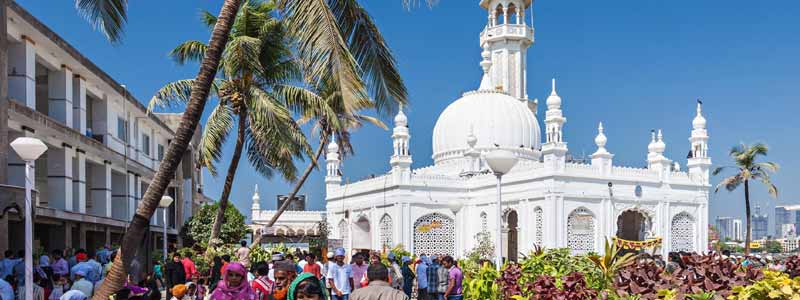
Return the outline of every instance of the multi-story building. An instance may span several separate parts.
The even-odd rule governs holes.
[[[783,225],[787,224],[791,224],[796,227],[800,222],[800,205],[783,205],[775,207],[775,232],[776,236],[782,235]]]
[[[120,84],[43,23],[13,1],[8,1],[6,26],[8,64],[8,90],[8,120],[0,129],[7,132],[9,141],[25,136],[42,139],[49,148],[32,167],[35,208],[34,247],[42,247],[46,250],[70,248],[96,249],[104,244],[118,244],[143,195],[154,176],[179,123],[180,115],[151,113]],[[7,179],[0,183],[0,206],[5,213],[0,218],[0,249],[22,249],[24,245],[23,225],[20,207],[24,207],[25,164],[9,148],[7,165],[2,166]],[[196,206],[207,200],[202,194],[202,176],[194,158],[193,145],[186,153],[166,193],[176,200],[166,209],[169,240],[179,244],[177,234]],[[146,254],[152,249],[160,249],[162,241],[163,209],[158,209],[151,220],[151,227],[141,248]],[[199,133],[192,142],[196,145],[199,140]]]
[[[755,206],[755,213],[751,217],[752,227],[751,231],[752,235],[751,235],[753,240],[762,239],[767,238],[769,234],[768,231],[769,217],[767,213],[761,214],[760,211],[760,206]]]
[[[719,233],[719,238],[724,241],[725,240],[739,241],[743,240],[742,233],[742,224],[741,219],[730,217],[717,217],[716,222],[716,226]]]

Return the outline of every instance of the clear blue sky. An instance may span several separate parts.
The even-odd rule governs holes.
[[[696,97],[703,97],[709,126],[711,155],[715,165],[731,164],[726,152],[737,142],[766,142],[771,148],[769,159],[782,165],[781,171],[773,177],[782,194],[777,200],[770,199],[763,188],[752,189],[754,202],[763,206],[800,202],[800,163],[797,155],[790,154],[798,149],[800,71],[800,2],[787,0],[773,1],[584,1],[564,0],[535,2],[536,42],[528,53],[529,95],[544,100],[549,92],[549,79],[556,75],[566,117],[565,136],[572,153],[593,153],[597,122],[603,121],[609,141],[607,147],[615,155],[615,164],[644,166],[650,128],[664,128],[667,156],[684,165]],[[478,1],[444,0],[432,9],[419,8],[409,12],[402,9],[401,0],[361,0],[376,20],[395,54],[411,95],[410,122],[414,168],[431,164],[431,132],[439,113],[463,92],[477,87],[480,79],[478,34],[485,24],[486,13],[477,6]],[[209,32],[197,21],[201,8],[217,12],[222,1],[130,1],[130,19],[123,45],[111,46],[74,13],[74,1],[20,0],[21,4],[121,83],[126,84],[140,100],[147,101],[160,86],[175,79],[195,77],[196,66],[176,66],[166,55],[180,41],[189,39],[208,40]],[[390,132],[367,127],[353,134],[356,156],[344,162],[344,175],[354,180],[387,171],[391,147]],[[232,200],[247,216],[254,183],[259,183],[263,207],[275,208],[274,195],[288,193],[290,185],[278,179],[261,179],[243,162],[233,188]],[[711,197],[711,220],[718,215],[744,216],[742,190],[733,194],[723,191]],[[323,172],[315,172],[302,192],[309,195],[311,209],[324,209]],[[223,178],[207,178],[205,192],[214,199],[220,196]]]

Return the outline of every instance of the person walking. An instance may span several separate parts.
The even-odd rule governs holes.
[[[84,277],[88,274],[83,270],[77,270],[73,275],[75,280],[70,290],[78,290],[88,297],[90,297],[93,295],[93,291],[94,285]]]
[[[247,246],[247,245],[246,241],[241,241],[240,243],[240,247],[236,250],[235,254],[239,262],[242,263],[245,268],[250,268],[250,260],[249,256],[250,250]]]
[[[181,262],[184,268],[185,281],[189,281],[191,278],[191,276],[197,272],[196,266],[192,260],[192,252],[187,251]]]
[[[251,287],[256,295],[256,300],[272,300],[271,296],[273,292],[274,286],[274,282],[268,278],[269,270],[268,264],[261,262],[255,265],[257,278],[251,282]]]
[[[462,286],[463,278],[463,274],[461,270],[457,265],[452,257],[448,255],[442,259],[442,263],[443,267],[449,269],[448,278],[448,286],[444,294],[445,300],[463,300],[463,290]]]
[[[438,299],[442,300],[446,300],[444,295],[447,290],[449,282],[449,269],[443,266],[442,259],[445,257],[438,259],[433,261],[438,264],[437,276],[438,280],[437,287],[437,293]]]
[[[402,292],[391,287],[389,283],[389,270],[384,264],[370,264],[367,272],[367,276],[369,283],[366,287],[356,290],[351,295],[350,300],[408,300],[409,296]]]
[[[53,262],[51,264],[51,268],[54,275],[65,276],[69,275],[69,266],[67,261],[63,258],[63,254],[61,250],[53,250],[52,253]]]
[[[208,287],[211,292],[215,288],[222,277],[222,268],[223,264],[221,256],[214,256],[209,278]]]
[[[397,259],[394,253],[390,252],[387,256],[387,258],[390,264],[389,267],[389,274],[392,287],[399,290],[403,288],[403,277],[400,265],[398,264]]]
[[[353,290],[355,290],[362,287],[361,283],[366,277],[368,265],[364,263],[364,258],[361,253],[357,253],[354,257],[354,261],[351,265],[353,278],[354,283]]]
[[[410,297],[411,297],[415,275],[411,268],[411,258],[408,256],[404,256],[402,259],[403,266],[401,270],[404,279],[403,288],[404,293]]]
[[[439,285],[438,271],[440,268],[437,256],[433,255],[427,258],[428,265],[427,270],[427,276],[428,286],[427,291],[429,299],[434,300],[441,300],[443,296],[438,293]]]
[[[322,277],[321,269],[320,265],[316,263],[316,256],[312,253],[307,253],[306,258],[307,262],[303,268],[303,272],[311,273],[319,279],[323,278]]]
[[[328,252],[326,256],[327,259],[323,267],[322,273],[325,279],[324,282],[329,295],[333,295],[332,290],[331,284],[328,279],[330,279],[329,275],[329,271],[331,267],[331,265],[335,264],[334,257],[334,252]]]
[[[417,283],[417,300],[429,300],[427,291],[428,287],[428,279],[427,268],[428,270],[427,258],[425,254],[420,255],[420,262],[416,265]]]
[[[333,292],[331,295],[331,300],[349,300],[349,296],[353,289],[354,282],[352,266],[344,263],[345,251],[343,248],[336,248],[334,257],[335,263],[329,266],[329,272],[326,276]]]
[[[171,299],[171,290],[174,286],[185,283],[186,279],[184,266],[178,253],[173,254],[173,258],[172,262],[168,263],[165,268],[165,277],[166,285],[167,299]]]

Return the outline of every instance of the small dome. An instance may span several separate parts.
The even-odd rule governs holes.
[[[329,143],[327,147],[327,152],[330,153],[338,153],[339,149],[339,147],[335,140],[335,136]]]
[[[552,88],[551,93],[548,97],[546,101],[546,106],[547,104],[548,109],[560,109],[561,104],[562,100],[556,91],[555,80],[553,77],[552,82]]]
[[[604,130],[602,124],[603,123],[600,123],[598,129],[598,134],[595,139],[595,142],[599,149],[600,148],[604,148],[607,142],[607,138],[604,134]]]
[[[657,140],[655,144],[655,152],[658,153],[664,153],[666,146],[664,142],[663,141],[663,136],[661,130],[658,131],[658,136]]]
[[[453,158],[462,158],[464,152],[469,150],[470,134],[475,138],[475,149],[479,151],[484,150],[494,149],[496,144],[503,148],[514,149],[521,157],[538,158],[536,154],[541,145],[539,124],[534,114],[530,110],[525,103],[503,92],[481,90],[465,93],[461,98],[453,102],[440,114],[433,131],[433,160],[437,163]]]
[[[406,115],[404,113],[401,107],[398,113],[394,118],[395,126],[398,127],[406,127],[408,123],[408,119]]]
[[[656,151],[656,135],[654,130],[652,131],[651,132],[651,140],[649,144],[648,145],[648,152],[651,153],[655,153]]]
[[[706,120],[702,115],[702,104],[698,102],[697,107],[697,113],[695,118],[693,119],[692,124],[694,129],[705,129],[706,127]]]

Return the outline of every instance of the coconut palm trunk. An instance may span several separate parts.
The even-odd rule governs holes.
[[[744,180],[745,205],[746,211],[746,231],[745,240],[744,255],[747,256],[750,254],[751,246],[750,248],[751,238],[751,210],[749,192],[749,180]]]
[[[217,72],[222,52],[228,40],[229,34],[241,1],[237,0],[225,0],[215,25],[202,62],[191,91],[190,99],[183,114],[181,122],[158,170],[139,205],[123,238],[121,247],[103,284],[94,294],[93,300],[107,300],[111,294],[123,287],[126,281],[127,271],[146,232],[149,228],[149,222],[177,168],[191,140],[194,135],[207,101],[212,83]]]
[[[231,160],[227,173],[222,193],[219,201],[219,205],[212,229],[211,239],[219,238],[222,224],[224,221],[224,214],[229,203],[228,197],[229,198],[234,178],[240,159],[244,144],[247,113],[245,112],[244,105],[239,110],[237,130],[237,138],[232,159]]]
[[[274,224],[285,210],[289,207],[290,204],[313,170],[316,166],[327,143],[328,135],[327,130],[321,130],[320,139],[320,143],[315,153],[315,157],[306,168],[304,172],[300,178],[299,178],[291,192],[288,196],[286,201],[280,206],[275,214],[267,224],[266,227],[270,227],[274,225]]]

